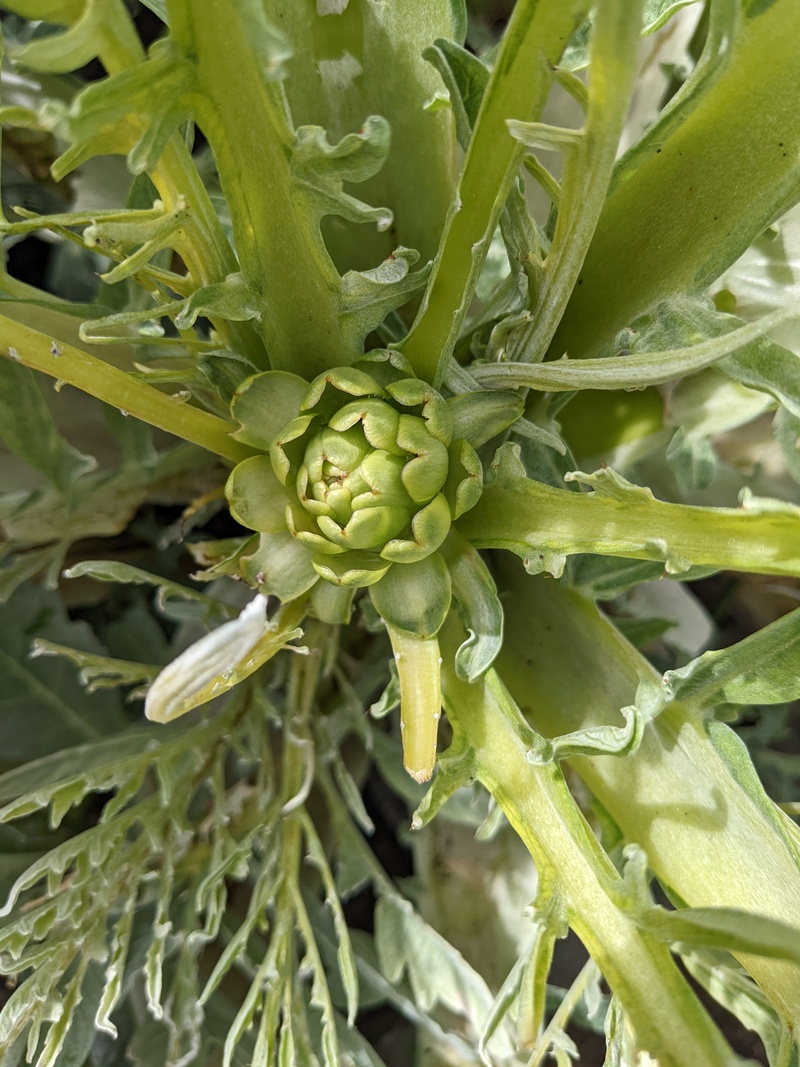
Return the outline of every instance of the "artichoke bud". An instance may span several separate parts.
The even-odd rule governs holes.
[[[298,414],[281,428],[270,446],[270,458],[276,478],[289,492],[285,513],[287,528],[297,540],[314,553],[312,563],[318,574],[333,584],[348,586],[372,585],[383,577],[391,562],[412,563],[427,558],[442,545],[453,520],[476,502],[482,488],[482,471],[475,451],[464,439],[453,440],[453,418],[447,401],[426,382],[413,378],[403,378],[383,384],[356,366],[328,370],[312,381],[301,400]]]
[[[248,580],[255,578],[260,590],[286,600],[308,592],[320,577],[337,587],[352,588],[376,585],[395,563],[414,564],[426,559],[439,549],[456,519],[477,502],[482,490],[482,468],[471,439],[475,421],[467,417],[476,404],[443,397],[425,381],[415,378],[399,352],[372,352],[355,366],[331,369],[307,384],[296,375],[274,370],[255,375],[243,382],[233,398],[232,413],[239,426],[232,436],[263,452],[240,463],[227,479],[226,492],[234,518],[260,534],[241,557],[240,573]]]

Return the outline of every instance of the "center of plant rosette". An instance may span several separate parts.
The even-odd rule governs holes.
[[[431,387],[415,379],[405,379],[382,388],[365,373],[350,369],[316,379],[301,403],[301,414],[279,433],[271,449],[272,466],[281,483],[294,486],[298,503],[288,505],[287,522],[299,540],[320,553],[334,555],[352,551],[374,552],[385,561],[410,562],[424,558],[441,545],[451,524],[451,510],[442,491],[448,475],[452,420],[445,401]]]
[[[299,396],[296,385],[289,389],[289,375],[269,371],[250,380],[233,408],[249,441],[265,443],[264,430],[248,432],[256,413],[255,394],[266,422],[274,425],[275,413],[270,411],[270,385],[274,386],[275,402],[294,390],[292,415],[277,428],[269,443],[270,471],[265,456],[248,460],[237,467],[228,484],[228,495],[236,518],[269,538],[289,533],[317,575],[339,586],[367,586],[380,580],[393,563],[413,564],[427,558],[443,544],[453,520],[478,500],[482,485],[480,460],[467,440],[454,438],[454,421],[450,405],[430,384],[416,378],[404,377],[385,361],[377,365],[375,375],[356,367],[335,368],[317,377]]]

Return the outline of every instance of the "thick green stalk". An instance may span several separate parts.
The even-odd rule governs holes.
[[[636,70],[642,7],[640,0],[605,0],[597,5],[590,51],[590,70],[586,119],[579,138],[565,159],[565,173],[561,185],[556,226],[537,291],[533,294],[532,319],[513,342],[512,358],[535,362],[540,361],[550,342],[576,282],[603,205],[627,111]]]
[[[159,193],[167,211],[175,210],[180,200],[189,208],[189,214],[179,250],[192,278],[198,287],[219,283],[238,269],[237,260],[189,152],[181,137],[176,133],[169,142],[157,166],[150,176]],[[121,3],[114,3],[117,9],[109,19],[115,30],[106,34],[99,58],[108,73],[112,75],[145,61],[144,53],[129,16]],[[266,368],[267,364],[263,343],[251,323],[214,319],[214,326],[223,344],[252,361],[255,366]],[[134,115],[128,119],[134,128],[142,124]]]
[[[552,84],[553,72],[574,28],[590,5],[582,0],[519,0],[506,30],[475,125],[432,274],[417,320],[401,347],[418,376],[438,384],[455,345],[460,328],[469,307],[481,267],[524,154],[524,147],[510,136],[506,121],[510,119],[529,122],[539,117]]]
[[[264,17],[243,12],[234,0],[192,0],[191,4],[170,3],[173,34],[182,51],[191,56],[196,66],[198,120],[213,150],[220,177],[230,207],[241,271],[249,285],[264,303],[262,327],[272,368],[292,371],[309,378],[330,367],[350,362],[355,354],[347,350],[339,312],[338,275],[320,240],[312,240],[292,194],[290,164],[294,138],[278,81],[266,81],[263,56],[254,47],[247,18]]]
[[[592,357],[613,340],[615,333],[663,300],[707,287],[751,242],[763,228],[800,196],[797,163],[800,146],[800,113],[796,105],[800,88],[800,5],[794,0],[775,0],[769,4],[753,3],[730,20],[740,24],[731,48],[731,31],[726,33],[727,66],[708,92],[679,123],[671,122],[661,138],[658,123],[646,136],[636,158],[636,168],[613,188],[604,207],[572,297],[550,347],[550,356]]]
[[[580,813],[557,766],[533,767],[526,757],[525,727],[517,707],[492,669],[477,683],[460,682],[451,666],[464,630],[450,621],[441,634],[443,653],[443,688],[448,716],[455,728],[463,732],[475,753],[478,777],[490,791],[531,852],[541,876],[552,874],[566,903],[568,921],[589,950],[613,992],[617,994],[635,1030],[639,1047],[650,1052],[663,1067],[691,1067],[730,1064],[734,1057],[680,974],[666,946],[655,942],[639,928],[621,904],[625,892],[619,876]]]
[[[800,575],[800,513],[792,507],[708,508],[667,503],[654,498],[649,490],[625,483],[621,486],[603,474],[591,477],[597,489],[589,494],[561,490],[523,477],[500,477],[485,489],[479,503],[458,521],[459,532],[477,547],[507,548],[534,564],[539,559],[543,571],[559,565],[568,554],[589,553],[665,562],[667,570],[675,574],[694,565],[769,574]]]
[[[800,870],[796,856],[796,830],[764,794],[745,755],[729,728],[717,722],[713,738],[701,715],[685,705],[673,704],[647,726],[638,752],[628,756],[597,755],[573,758],[572,765],[619,826],[627,840],[637,842],[646,852],[650,868],[690,906],[728,906],[767,915],[797,927],[800,914]],[[497,670],[535,728],[549,738],[592,726],[622,724],[619,708],[633,704],[639,681],[659,679],[655,671],[591,602],[545,578],[525,576],[520,565],[506,556],[497,563],[506,621],[504,644]],[[790,1029],[800,1029],[800,972],[796,965],[776,960],[743,955],[739,957]],[[723,751],[719,742],[727,737],[731,743]]]
[[[0,316],[0,335],[2,339],[2,355],[50,376],[62,383],[73,386],[125,412],[236,463],[254,454],[254,450],[233,440],[229,435],[238,426],[189,404],[178,401],[106,362],[4,316]]]

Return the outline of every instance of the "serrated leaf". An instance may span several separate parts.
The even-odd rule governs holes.
[[[71,446],[59,433],[39,387],[36,375],[26,367],[15,364],[13,360],[0,359],[0,434],[10,450],[43,474],[57,489],[68,497],[73,495],[75,484],[82,476],[96,469],[97,463],[93,457],[83,455]]]
[[[168,937],[172,930],[172,922],[170,918],[170,906],[172,899],[174,880],[176,833],[168,833],[164,838],[161,853],[161,867],[159,873],[159,888],[152,928],[152,937],[146,954],[144,972],[145,990],[149,1011],[155,1019],[162,1019],[164,1011],[162,1001],[163,969]]]
[[[158,731],[157,736],[151,726],[123,731],[110,737],[99,738],[91,742],[57,751],[40,759],[33,760],[0,776],[0,800],[5,802],[14,798],[36,794],[42,797],[42,803],[47,803],[47,798],[60,782],[81,776],[105,778],[109,772],[141,757],[146,763],[156,756],[161,746],[167,744],[180,730],[176,728]]]
[[[338,144],[330,145],[325,130],[316,126],[302,126],[297,129],[291,159],[291,178],[296,196],[304,201],[308,217],[319,219],[332,213],[354,222],[375,222],[379,229],[387,229],[392,223],[392,212],[385,208],[373,208],[344,192],[343,182],[361,182],[373,176],[382,167],[388,153],[390,132],[387,121],[379,116],[371,116],[366,119],[360,132],[346,135]]]
[[[281,24],[294,47],[291,76],[286,80],[286,92],[295,122],[320,126],[336,137],[361,128],[365,115],[382,115],[391,127],[391,140],[385,165],[357,191],[369,204],[390,205],[396,218],[391,230],[383,231],[330,218],[324,227],[326,246],[340,274],[385,260],[398,244],[418,249],[423,263],[434,257],[455,181],[455,136],[448,112],[423,112],[424,105],[442,88],[438,73],[422,58],[423,51],[439,38],[458,39],[459,23],[450,0],[431,0],[423,6],[360,4],[358,20],[353,17],[355,0],[342,16],[315,17],[301,7],[287,6],[280,0],[267,0],[267,13]],[[423,199],[417,193],[422,186],[427,191]]]
[[[130,891],[114,926],[107,965],[105,971],[102,995],[97,1006],[94,1022],[96,1029],[108,1033],[112,1038],[117,1038],[117,1029],[111,1020],[111,1016],[122,994],[123,982],[133,929],[137,898],[137,894]]]
[[[499,451],[480,501],[457,522],[459,532],[478,547],[502,547],[518,552],[531,574],[547,570],[559,578],[568,554],[596,553],[664,561],[667,574],[686,574],[694,567],[711,567],[794,574],[800,572],[797,535],[800,510],[782,501],[767,502],[743,499],[741,509],[691,507],[657,500],[648,487],[635,485],[608,467],[589,475],[576,471],[566,474],[566,480],[592,486],[593,494],[570,494],[525,477],[518,450],[506,444]]]
[[[397,984],[405,974],[408,978],[416,1000],[425,1012],[439,1004],[460,1015],[478,1033],[493,999],[484,981],[454,948],[423,921],[408,902],[398,897],[384,895],[379,899],[375,913],[375,944],[382,972],[391,983]]]
[[[362,272],[349,271],[342,277],[340,285],[340,307],[347,331],[362,344],[369,333],[379,326],[388,313],[403,305],[424,287],[430,274],[431,265],[427,264],[411,274],[409,267],[418,261],[419,255],[415,250],[398,246],[389,258],[376,268]]]
[[[246,914],[235,932],[226,945],[206,982],[199,999],[201,1005],[206,1003],[230,968],[235,965],[238,956],[246,953],[249,936],[256,927],[264,922],[264,913],[269,904],[274,898],[280,875],[275,857],[266,856],[262,863],[254,884]]]
[[[0,699],[0,715],[7,731],[2,757],[5,766],[43,756],[52,751],[121,731],[128,724],[117,695],[110,692],[96,693],[88,697],[75,677],[74,669],[65,662],[50,660],[29,660],[28,655],[31,640],[38,636],[93,650],[99,647],[86,624],[69,623],[57,597],[44,589],[29,586],[17,591],[7,604],[0,607],[2,695]]]
[[[218,317],[231,321],[260,320],[262,313],[262,302],[250,288],[241,273],[234,273],[227,276],[224,281],[197,289],[185,302],[175,318],[175,324],[178,329],[184,330],[194,325],[199,316],[204,315],[214,318]]]
[[[705,489],[713,480],[716,469],[716,453],[707,438],[688,434],[682,429],[678,429],[673,436],[666,450],[666,458],[674,473],[681,493],[688,494],[692,489]]]
[[[36,638],[31,645],[30,658],[36,658],[42,656],[63,656],[80,668],[78,675],[81,682],[90,693],[99,688],[115,687],[150,681],[154,678],[160,668],[155,665],[135,663],[74,649],[48,641],[42,638]]]
[[[92,156],[105,153],[126,154],[131,172],[137,174],[154,169],[173,133],[191,114],[190,92],[194,87],[194,69],[191,62],[179,54],[169,37],[154,44],[147,61],[121,71],[100,82],[92,83],[79,94],[65,119],[66,132],[73,145],[54,163],[53,172],[60,179]]]
[[[664,677],[665,698],[691,702],[704,710],[719,704],[779,704],[800,698],[800,608],[768,625],[749,637],[723,650],[707,652],[684,667],[667,673]]]
[[[86,577],[103,582],[154,586],[158,589],[157,606],[171,618],[191,617],[196,619],[198,611],[181,613],[180,601],[188,601],[197,606],[201,618],[207,621],[229,619],[235,610],[210,596],[176,582],[150,573],[140,568],[114,560],[86,560],[66,570],[63,576],[69,579]]]
[[[503,613],[494,582],[488,569],[478,553],[452,529],[442,549],[451,577],[454,597],[469,635],[456,654],[456,672],[464,681],[474,681],[492,665],[502,645]]]
[[[800,929],[770,917],[733,908],[711,907],[692,907],[669,911],[659,908],[652,908],[637,916],[637,921],[658,939],[673,944],[677,942],[758,955],[800,963]]]

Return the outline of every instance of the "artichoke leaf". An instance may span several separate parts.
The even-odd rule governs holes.
[[[445,561],[437,551],[415,563],[394,565],[381,581],[370,588],[370,596],[375,609],[388,625],[395,629],[423,638],[434,636],[442,626],[449,610],[451,601],[451,578]]]
[[[244,526],[259,532],[276,534],[287,530],[285,514],[291,499],[286,489],[277,479],[268,456],[260,455],[249,458],[236,466],[229,477],[225,489],[232,516]]]
[[[456,675],[463,681],[474,682],[492,665],[502,646],[503,624],[503,612],[494,582],[485,563],[478,552],[453,529],[441,549],[451,576],[454,598],[469,636],[457,650],[455,658]]]
[[[301,400],[308,387],[308,383],[297,375],[283,371],[268,371],[248,377],[237,389],[232,402],[231,414],[241,427],[230,436],[246,444],[268,451],[273,441],[283,427],[298,416]]]
[[[261,533],[257,549],[251,554],[241,557],[241,576],[250,584],[257,587],[261,592],[276,595],[283,603],[296,599],[309,590],[319,578],[313,567],[310,552],[285,529],[277,533]]]
[[[478,448],[513,424],[522,416],[524,409],[524,400],[517,392],[497,390],[479,390],[460,394],[449,399],[448,404],[453,416],[453,439],[463,438],[474,448]]]

